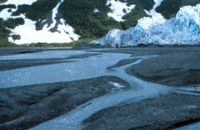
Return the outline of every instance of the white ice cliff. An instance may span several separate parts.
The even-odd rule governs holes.
[[[185,6],[181,8],[180,9],[175,18],[171,18],[170,20],[166,20],[160,15],[153,11],[148,12],[146,12],[153,16],[151,17],[145,17],[139,20],[137,26],[124,31],[122,30],[112,30],[104,37],[94,42],[93,43],[105,45],[108,44],[114,47],[117,45],[120,46],[126,46],[131,45],[135,46],[139,44],[150,44],[150,43],[163,45],[170,44],[184,45],[187,44],[199,44],[200,42],[200,4],[199,4],[195,6]]]

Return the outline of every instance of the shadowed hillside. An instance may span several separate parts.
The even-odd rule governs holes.
[[[176,13],[179,11],[180,7],[188,5],[190,5],[194,6],[198,4],[199,2],[200,4],[200,0],[163,0],[163,1],[160,6],[156,8],[156,11],[160,13],[162,13],[162,14],[165,18],[169,19],[176,16]]]

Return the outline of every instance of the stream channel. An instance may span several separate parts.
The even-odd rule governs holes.
[[[85,79],[93,78],[103,76],[115,76],[120,78],[130,84],[130,89],[117,92],[113,93],[109,93],[103,96],[96,98],[85,103],[79,106],[66,114],[43,123],[30,129],[30,130],[47,129],[59,130],[68,129],[73,130],[81,129],[85,127],[82,122],[89,117],[99,111],[110,107],[138,102],[145,99],[154,97],[160,94],[165,94],[169,92],[176,91],[176,88],[148,82],[139,79],[126,73],[126,68],[133,65],[140,63],[143,59],[149,58],[156,57],[156,55],[143,56],[130,57],[130,54],[116,53],[102,53],[79,51],[67,50],[62,51],[47,51],[38,53],[28,54],[24,54],[8,56],[1,56],[0,61],[10,60],[27,59],[34,59],[63,58],[63,61],[73,61],[71,62],[62,63],[47,65],[37,66],[1,71],[0,76],[0,84],[1,88],[15,87],[20,86],[37,84],[70,81]],[[114,65],[120,61],[125,59],[137,59],[135,62],[119,67],[107,69],[107,67]],[[68,57],[76,55],[85,54],[88,53],[99,54],[85,58],[65,59]],[[118,83],[108,82],[119,88],[124,87]]]

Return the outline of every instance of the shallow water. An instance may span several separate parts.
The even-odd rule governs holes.
[[[74,55],[82,54],[87,53],[83,51],[67,50],[59,50],[57,51],[46,51],[34,53],[28,53],[24,54],[12,55],[4,56],[0,56],[0,61],[3,60],[14,60],[29,59],[39,59],[54,58],[65,58],[69,56]]]
[[[140,63],[141,61],[142,60],[137,60],[136,62],[120,67],[116,68],[111,71],[107,70],[105,70],[109,65],[104,66],[104,71],[103,75],[109,75],[116,76],[124,80],[130,84],[131,88],[131,89],[114,93],[107,94],[103,96],[93,99],[86,103],[79,106],[75,109],[71,111],[66,114],[54,119],[43,123],[35,127],[30,128],[34,130],[39,129],[53,129],[58,130],[67,129],[74,130],[81,129],[84,127],[81,122],[88,118],[93,114],[103,109],[115,106],[122,104],[125,104],[137,102],[142,100],[145,99],[169,92],[172,89],[169,87],[167,87],[160,85],[143,81],[130,75],[125,72],[125,69],[129,66]],[[149,58],[153,56],[151,56],[145,56],[142,58]],[[103,55],[102,56],[102,57],[107,56],[107,54]],[[102,73],[103,72],[100,68],[100,72]],[[135,58],[139,58],[137,57],[132,57]],[[112,85],[116,85],[116,83]],[[112,55],[110,52],[109,55],[111,54]]]
[[[69,81],[85,79],[96,77],[103,76],[107,74],[106,69],[107,67],[117,63],[120,60],[128,58],[130,56],[129,54],[109,53],[103,53],[102,55],[92,56],[87,58],[66,60],[69,61],[73,61],[75,62],[71,62],[55,64],[39,66],[24,68],[10,70],[2,71],[0,73],[0,88],[14,87],[28,85],[36,84],[49,83],[67,81]],[[23,55],[8,56],[4,56],[0,57],[0,59],[6,60],[13,59],[30,59],[35,58],[33,59],[40,58],[64,58],[68,56],[87,53],[83,51],[50,51],[46,51],[48,52],[29,54]],[[91,52],[89,53],[93,53],[95,52]]]

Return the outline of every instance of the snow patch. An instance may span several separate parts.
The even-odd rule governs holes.
[[[0,5],[14,4],[17,6],[20,5],[26,4],[30,5],[38,0],[8,0],[8,1]]]
[[[0,13],[0,18],[4,19],[2,20],[8,20],[6,19],[11,18],[11,14],[12,14],[13,11],[16,11],[16,9],[12,9],[12,12],[9,12],[7,11],[10,9],[3,9]],[[14,18],[16,17],[12,17],[13,18]]]
[[[155,22],[153,23],[162,23],[166,22],[166,20],[162,15],[162,14],[156,12],[155,10],[159,5],[160,7],[160,5],[163,0],[154,0],[155,4],[153,7],[154,8],[149,11],[145,10],[143,10],[147,13],[146,14],[151,16],[153,21]]]
[[[125,86],[123,86],[118,83],[113,82],[109,82],[109,83],[118,88],[123,88]]]
[[[132,9],[134,9],[135,5],[127,6],[127,3],[125,2],[121,2],[118,0],[108,0],[106,5],[110,5],[111,4],[110,8],[112,11],[113,12],[108,12],[107,16],[108,14],[108,16],[114,18],[116,21],[121,22],[126,20],[122,19],[123,16],[131,12]],[[125,12],[123,11],[124,9],[125,11]]]
[[[93,13],[97,13],[100,12],[96,7],[93,12]]]

